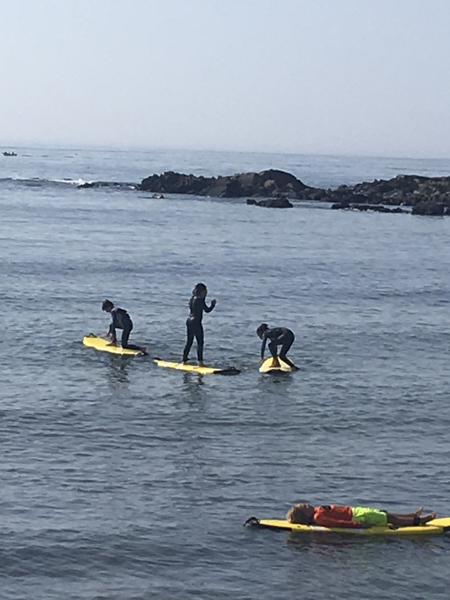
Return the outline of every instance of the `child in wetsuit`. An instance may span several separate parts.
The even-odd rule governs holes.
[[[290,329],[282,327],[278,327],[270,329],[266,323],[262,323],[256,330],[257,335],[262,339],[260,365],[264,362],[265,347],[268,339],[270,341],[268,346],[273,358],[272,367],[280,367],[279,360],[277,354],[277,347],[281,346],[279,357],[292,368],[297,370],[298,369],[286,355],[293,343],[295,339],[294,333]]]
[[[315,507],[308,504],[297,504],[288,511],[286,518],[288,522],[309,525],[317,525],[326,527],[347,528],[368,528],[374,526],[385,526],[390,525],[397,527],[416,525],[423,525],[437,517],[435,512],[426,515],[422,515],[422,508],[412,513],[405,514],[395,513],[368,507],[354,507],[330,505],[320,506]]]
[[[213,299],[209,307],[206,304],[205,299],[207,295],[207,289],[204,283],[199,283],[194,287],[189,304],[190,314],[186,322],[187,328],[187,341],[184,349],[182,362],[185,363],[188,361],[189,353],[193,343],[194,336],[197,342],[197,354],[199,366],[205,366],[203,360],[204,333],[202,323],[203,312],[210,313],[216,305],[216,300]]]
[[[113,344],[117,344],[116,329],[122,329],[121,346],[126,349],[139,350],[145,353],[145,349],[133,344],[129,344],[128,342],[130,334],[133,328],[133,324],[131,318],[126,310],[115,306],[110,300],[105,300],[102,304],[102,310],[111,314],[112,320],[107,335]]]

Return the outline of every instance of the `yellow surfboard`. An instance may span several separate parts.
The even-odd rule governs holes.
[[[205,366],[205,367],[180,363],[165,361],[159,358],[155,358],[154,360],[159,367],[169,368],[186,371],[199,373],[203,375],[208,374],[213,374],[232,375],[239,374],[241,370],[239,370],[234,367],[223,368],[223,369]]]
[[[278,368],[273,366],[273,357],[268,357],[260,367],[259,372],[263,373],[286,372],[292,372],[294,369],[288,364],[278,357],[280,365]]]
[[[109,352],[109,353],[121,355],[134,356],[144,355],[146,354],[145,350],[135,350],[126,348],[122,348],[122,345],[113,344],[107,339],[97,336],[93,334],[89,334],[83,338],[83,343],[85,346],[94,348],[99,351]]]
[[[359,535],[372,535],[407,536],[438,535],[442,534],[450,530],[450,517],[437,518],[430,521],[424,525],[400,527],[392,530],[388,527],[371,527],[366,529],[340,528],[331,528],[314,525],[308,525],[294,524],[285,520],[269,519],[258,519],[252,516],[245,524],[259,527],[280,530],[286,530],[295,533],[333,533]]]

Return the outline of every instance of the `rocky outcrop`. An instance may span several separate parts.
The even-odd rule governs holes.
[[[375,206],[404,206],[411,207],[412,214],[429,215],[441,215],[450,213],[450,177],[439,177],[433,178],[411,175],[400,175],[390,180],[376,180],[371,183],[362,183],[351,186],[341,186],[335,190],[327,190],[324,200],[336,203],[333,208],[356,208],[365,210],[369,208],[373,211]]]
[[[142,180],[139,190],[157,193],[190,194],[228,198],[238,198],[251,196],[266,197],[277,197],[281,195],[292,198],[301,198],[303,193],[308,193],[314,189],[307,186],[291,174],[278,170],[273,169],[256,173],[252,172],[237,174],[229,176],[210,177],[187,175],[169,171],[159,175],[154,175]]]
[[[331,206],[332,209],[342,209],[364,211],[368,211],[388,213],[403,213],[408,212],[399,207],[393,208],[389,208],[383,205],[365,204],[351,204],[345,201],[341,203],[336,203]]]
[[[416,215],[430,215],[435,216],[450,215],[450,177],[428,177],[412,175],[399,175],[389,180],[377,180],[360,183],[352,186],[343,185],[334,190],[316,188],[308,186],[291,174],[277,169],[270,169],[259,172],[240,173],[228,176],[209,177],[184,174],[169,171],[160,175],[156,174],[146,178],[139,184],[100,181],[81,184],[79,188],[115,187],[147,191],[161,198],[165,194],[187,194],[228,198],[247,198],[247,204],[278,208],[289,208],[293,206],[291,200],[304,200],[331,203],[333,209],[350,209],[362,211],[393,212],[410,212]]]
[[[248,198],[245,203],[249,205],[254,205],[262,207],[277,208],[292,208],[293,204],[285,197],[281,196],[276,198],[271,198],[264,200],[256,201],[258,200]]]
[[[443,203],[438,199],[429,198],[431,199],[422,199],[415,204],[412,209],[412,214],[420,215],[435,216],[443,216],[448,208],[446,209]]]
[[[193,194],[226,198],[269,198],[270,202],[263,200],[247,203],[261,206],[288,207],[292,204],[288,200],[302,200],[330,202],[333,208],[364,210],[371,210],[379,212],[402,212],[401,210],[388,208],[392,206],[401,206],[410,207],[413,214],[434,215],[450,214],[450,177],[431,178],[413,175],[400,175],[389,180],[378,180],[360,183],[352,186],[343,185],[334,190],[316,188],[308,186],[291,174],[275,169],[271,169],[256,173],[252,172],[218,177],[206,177],[167,172],[160,175],[154,175],[143,180],[138,189],[155,193]]]

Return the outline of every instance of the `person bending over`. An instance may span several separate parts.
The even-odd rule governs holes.
[[[368,507],[355,507],[331,505],[319,506],[314,507],[308,504],[297,504],[288,511],[286,516],[286,520],[292,523],[311,525],[316,525],[335,528],[368,528],[373,526],[384,527],[389,525],[395,527],[399,527],[415,525],[423,525],[436,517],[435,512],[426,515],[422,515],[423,509],[421,508],[414,512],[405,514],[397,513],[391,513],[387,511]]]
[[[187,341],[184,349],[182,362],[185,363],[188,361],[189,353],[195,337],[197,344],[197,357],[199,366],[205,366],[203,360],[204,334],[202,323],[203,312],[210,313],[216,305],[216,300],[213,299],[209,307],[206,304],[205,299],[207,295],[207,290],[206,285],[202,283],[198,283],[194,288],[189,303],[190,314],[186,322],[187,328]]]
[[[262,323],[257,329],[256,332],[262,341],[261,350],[261,355],[260,364],[264,363],[264,357],[267,340],[270,340],[268,346],[273,358],[272,367],[280,367],[279,358],[280,358],[292,368],[297,370],[297,367],[288,359],[286,355],[293,343],[295,339],[294,333],[289,328],[281,327],[269,328],[266,323]],[[277,346],[281,346],[279,357],[277,355]]]
[[[111,314],[111,323],[107,335],[113,344],[117,344],[117,340],[116,329],[122,329],[121,344],[124,349],[140,350],[145,353],[145,349],[133,344],[129,344],[128,340],[133,327],[133,323],[130,316],[126,310],[115,306],[110,300],[105,300],[102,304],[102,310]]]

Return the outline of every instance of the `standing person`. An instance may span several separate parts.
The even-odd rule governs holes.
[[[197,344],[198,366],[205,366],[203,360],[204,333],[202,323],[203,312],[210,313],[216,305],[216,300],[213,299],[209,307],[206,304],[205,299],[207,295],[207,290],[206,285],[202,283],[198,283],[194,288],[189,303],[190,314],[186,322],[187,328],[187,341],[184,349],[182,362],[185,363],[188,361],[189,354],[195,336]]]
[[[145,349],[133,344],[129,344],[128,342],[130,334],[133,328],[133,323],[130,316],[126,310],[115,306],[110,300],[105,300],[102,304],[102,310],[111,314],[112,320],[107,335],[107,337],[111,339],[112,344],[117,344],[116,329],[122,329],[121,346],[126,349],[139,350],[145,353]]]
[[[268,346],[273,358],[272,367],[280,367],[279,358],[280,358],[292,368],[297,370],[298,369],[286,355],[293,343],[295,339],[294,333],[289,328],[281,327],[269,328],[266,323],[262,323],[257,329],[256,332],[262,341],[261,350],[261,357],[260,364],[264,363],[264,356],[267,340],[270,340]],[[279,357],[277,355],[277,346],[281,346]]]

